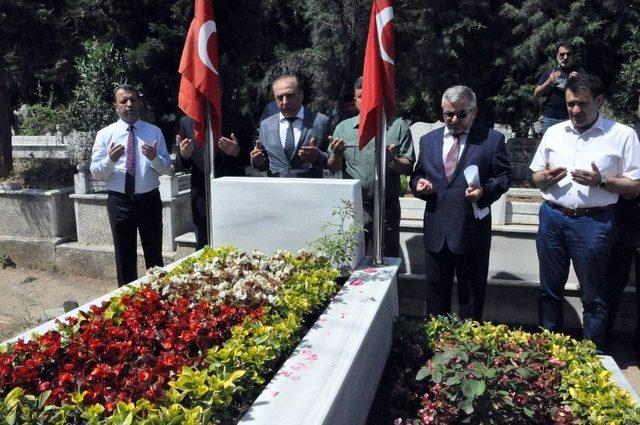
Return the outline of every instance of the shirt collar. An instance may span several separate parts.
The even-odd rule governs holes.
[[[354,129],[359,128],[359,120],[360,116],[358,115],[355,116],[351,118],[353,121],[353,127]],[[386,129],[388,130],[394,122],[396,119],[395,117],[390,120],[387,120],[386,123]]]
[[[296,115],[297,119],[298,118],[301,120],[303,120],[304,116],[304,108],[302,105]],[[280,111],[279,116],[279,120],[280,122],[284,122],[286,119],[282,113]]]
[[[594,123],[588,129],[581,133],[576,129],[571,119],[568,120],[568,125],[564,129],[571,131],[576,134],[583,134],[592,130],[596,129],[603,133],[605,132],[605,124],[603,114],[599,113],[598,117]]]
[[[136,120],[134,123],[130,124],[126,122],[121,119],[119,119],[118,122],[120,126],[126,128],[124,129],[128,129],[130,125],[134,127],[134,129],[139,129],[139,125],[140,119]]]
[[[445,125],[444,129],[445,127],[444,137],[454,137],[454,133],[452,133]],[[462,132],[463,133],[458,133],[457,136],[461,137],[467,135],[468,137],[469,131],[471,129],[467,129]]]

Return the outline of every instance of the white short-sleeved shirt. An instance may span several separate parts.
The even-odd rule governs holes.
[[[631,128],[608,119],[600,115],[592,127],[582,133],[576,130],[570,120],[559,123],[549,128],[543,137],[529,168],[534,172],[543,170],[547,161],[551,167],[565,167],[569,173],[564,179],[542,191],[543,198],[558,205],[571,208],[600,207],[616,203],[619,195],[601,188],[580,185],[572,180],[570,172],[576,169],[592,170],[591,162],[595,162],[602,175],[608,178],[617,177],[626,177],[633,180],[640,180],[640,145],[635,131]]]

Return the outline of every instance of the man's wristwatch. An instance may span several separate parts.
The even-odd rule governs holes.
[[[600,181],[597,185],[598,188],[603,188],[605,187],[607,183],[607,179],[606,176],[601,175],[601,179]]]

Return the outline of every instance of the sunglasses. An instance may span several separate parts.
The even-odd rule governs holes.
[[[465,119],[468,115],[470,112],[471,111],[466,111],[462,110],[464,111],[453,112],[455,111],[446,111],[445,110],[444,115],[449,118],[454,118],[452,117],[457,116],[458,119]]]

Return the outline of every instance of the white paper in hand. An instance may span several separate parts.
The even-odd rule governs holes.
[[[480,187],[479,171],[477,165],[469,165],[464,171],[465,178],[469,186],[473,186]],[[482,219],[488,215],[490,211],[490,207],[487,207],[480,209],[476,202],[472,203],[474,215],[477,219]]]

